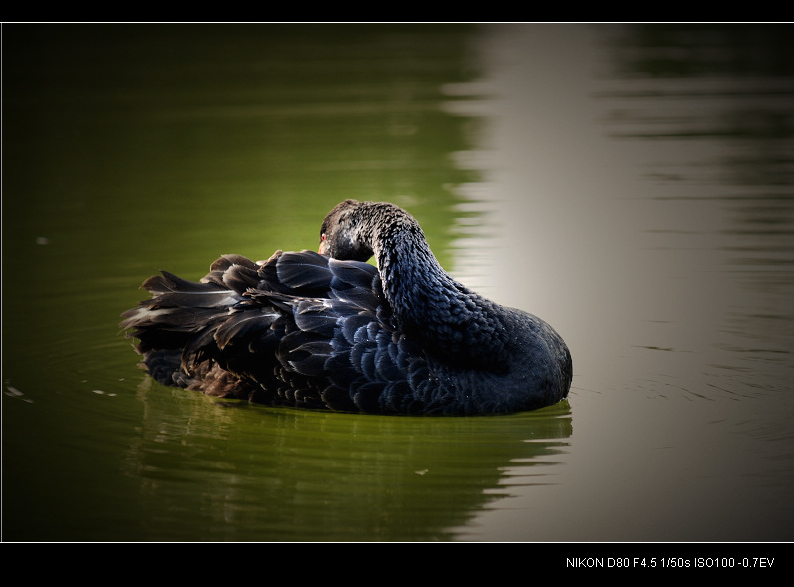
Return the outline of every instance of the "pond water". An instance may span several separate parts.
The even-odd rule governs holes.
[[[790,541],[794,538],[794,397],[794,75],[791,26],[344,25],[4,25],[3,127],[3,540],[12,541]],[[158,386],[136,366],[138,358],[118,329],[119,314],[145,296],[139,283],[161,268],[196,280],[220,254],[234,252],[262,260],[278,249],[316,248],[320,221],[332,206],[346,197],[392,201],[416,215],[442,265],[477,292],[545,318],[566,339],[574,359],[574,378],[569,400],[536,412],[481,418],[412,418],[322,413],[216,401],[200,394]]]

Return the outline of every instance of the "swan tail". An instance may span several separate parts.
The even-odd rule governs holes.
[[[144,282],[143,286],[152,296],[122,314],[121,328],[138,341],[134,348],[143,356],[143,365],[153,378],[161,384],[199,390],[208,395],[273,404],[347,411],[410,413],[421,411],[421,402],[416,401],[415,390],[428,385],[428,373],[420,352],[396,331],[376,267],[362,262],[335,260],[311,251],[288,253],[277,251],[269,260],[255,263],[238,255],[224,255],[213,263],[208,274],[196,283],[164,271]]]

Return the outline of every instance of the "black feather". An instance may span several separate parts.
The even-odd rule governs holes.
[[[570,355],[562,339],[544,321],[523,312],[499,306],[464,288],[443,271],[427,245],[418,223],[405,212],[389,204],[345,201],[330,212],[323,224],[322,253],[276,251],[267,261],[255,262],[238,255],[222,255],[200,282],[191,282],[164,271],[143,283],[153,296],[122,314],[121,327],[136,339],[145,367],[159,383],[200,390],[209,395],[267,403],[336,410],[412,414],[468,414],[533,409],[561,400],[569,391],[572,374]],[[375,252],[378,267],[364,262]]]
[[[220,324],[214,333],[214,340],[220,350],[222,350],[234,339],[242,340],[251,338],[257,335],[264,335],[262,331],[269,330],[271,326],[280,316],[278,312],[264,308],[260,308],[258,312],[255,310],[235,313],[231,315]]]
[[[321,294],[327,293],[332,275],[328,267],[328,259],[318,254],[308,251],[304,251],[300,253],[283,253],[276,267],[279,282],[290,289],[304,292],[304,295],[314,292]]]

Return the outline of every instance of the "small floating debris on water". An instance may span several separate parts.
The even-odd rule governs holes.
[[[33,400],[25,397],[23,393],[14,387],[7,384],[6,389],[6,395],[10,397],[14,397],[22,400],[29,403],[33,403]]]
[[[7,390],[6,395],[13,396],[21,396],[24,394],[17,389],[11,386],[7,386]]]
[[[110,397],[114,397],[117,395],[114,393],[107,393],[101,390],[93,390],[92,389],[93,393],[100,395],[106,395]]]
[[[46,237],[41,236],[36,238],[36,243],[39,245],[48,245],[50,241],[47,237]]]

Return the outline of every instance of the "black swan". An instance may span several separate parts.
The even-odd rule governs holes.
[[[572,380],[572,362],[568,348],[560,336],[543,320],[520,310],[504,307],[480,296],[453,280],[437,262],[416,219],[392,204],[348,200],[337,205],[326,217],[321,227],[320,252],[276,252],[270,259],[256,263],[238,255],[223,255],[198,284],[165,272],[142,283],[153,297],[124,313],[121,328],[140,341],[136,346],[150,375],[161,384],[199,390],[208,395],[268,404],[385,414],[482,414],[527,411],[554,404],[567,396]],[[375,255],[377,268],[365,262]]]

